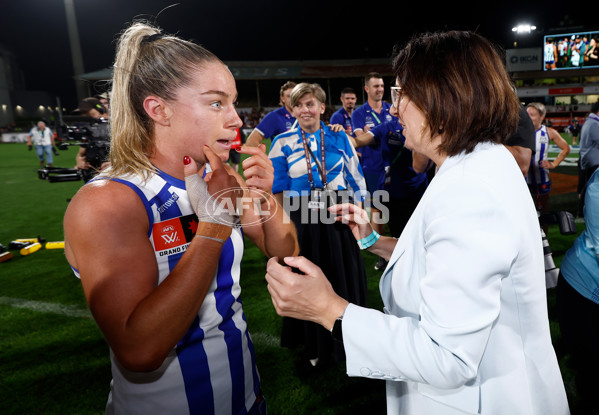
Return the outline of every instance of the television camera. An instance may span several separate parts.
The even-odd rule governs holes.
[[[562,235],[573,235],[577,233],[574,215],[567,211],[554,211],[546,213],[542,213],[538,211],[539,221],[541,228],[542,243],[544,256],[546,288],[553,288],[557,286],[557,282],[560,270],[555,264],[553,258],[551,249],[545,233],[542,226],[557,224]]]
[[[567,211],[552,211],[547,213],[542,213],[538,212],[539,220],[541,226],[549,225],[553,225],[557,224],[562,235],[572,235],[577,233],[574,215]]]
[[[86,159],[91,167],[88,169],[81,169],[46,166],[38,171],[38,175],[39,179],[49,181],[50,183],[83,180],[85,183],[95,176],[100,170],[102,163],[108,160],[110,145],[110,131],[109,122],[104,119],[97,119],[89,117],[72,116],[64,118],[65,123],[57,128],[60,142],[56,146],[61,150],[66,150],[71,146],[76,146],[86,149],[85,154]]]

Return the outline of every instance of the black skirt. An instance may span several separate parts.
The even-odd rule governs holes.
[[[290,216],[296,227],[300,249],[300,254],[319,266],[327,277],[336,293],[353,304],[366,307],[367,293],[367,285],[366,274],[361,252],[350,229],[347,225],[324,218],[319,216],[320,212],[307,209],[289,212]],[[282,325],[281,346],[291,348],[303,345],[307,359],[317,358],[321,361],[333,360],[338,361],[346,360],[343,344],[332,339],[330,332],[318,324],[290,318],[284,316]],[[302,207],[307,207],[307,200],[303,200]]]

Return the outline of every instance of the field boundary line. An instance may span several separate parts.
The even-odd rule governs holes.
[[[87,309],[84,309],[76,306],[57,303],[44,302],[15,298],[0,296],[0,305],[9,305],[16,308],[20,308],[38,312],[57,314],[70,317],[85,318],[92,318],[91,312]]]
[[[92,318],[91,312],[87,309],[83,309],[79,307],[71,305],[65,305],[58,303],[43,302],[23,299],[0,296],[0,305],[8,305],[17,308],[25,309],[36,312],[49,313],[79,318]],[[279,338],[269,334],[258,332],[250,332],[253,343],[268,346],[279,346]]]

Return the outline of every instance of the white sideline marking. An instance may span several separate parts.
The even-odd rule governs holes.
[[[0,296],[0,305],[9,305],[18,308],[26,309],[37,312],[58,314],[70,317],[85,318],[92,318],[91,312],[87,309],[82,309],[78,307],[70,305],[64,305],[57,303],[53,303],[43,302],[14,298]],[[271,335],[259,332],[250,332],[254,344],[259,344],[269,346],[279,346],[279,338]]]
[[[15,298],[5,297],[0,296],[0,305],[9,305],[17,308],[21,308],[39,312],[63,315],[70,317],[93,318],[89,310],[70,305],[65,305],[57,303],[52,303],[35,301]]]

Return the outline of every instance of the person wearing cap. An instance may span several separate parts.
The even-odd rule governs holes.
[[[97,98],[105,108],[108,115],[110,113],[110,109],[109,96],[107,92],[104,92],[104,93],[96,95],[95,98]]]
[[[98,98],[88,97],[80,101],[77,109],[72,113],[85,117],[89,117],[101,121],[97,130],[99,130],[99,134],[109,138],[110,134],[108,123],[102,122],[109,117],[107,109]],[[109,161],[102,162],[100,165],[91,165],[88,159],[90,155],[87,152],[87,147],[81,146],[76,157],[76,169],[83,170],[97,169],[102,170],[109,166]]]
[[[100,99],[93,97],[88,97],[81,100],[77,108],[73,112],[73,114],[97,119],[109,117],[107,109],[104,105]]]

